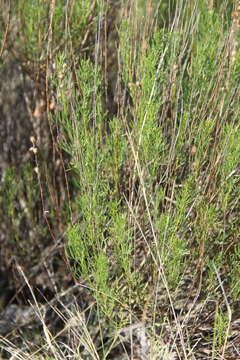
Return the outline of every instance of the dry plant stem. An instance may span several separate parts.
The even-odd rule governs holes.
[[[186,346],[185,345],[182,330],[181,325],[180,325],[175,312],[173,303],[166,277],[163,265],[158,248],[158,243],[156,235],[151,216],[148,202],[146,192],[146,190],[139,161],[138,155],[134,148],[133,140],[132,139],[131,134],[127,133],[128,138],[134,158],[138,174],[140,181],[144,199],[146,208],[151,229],[157,252],[157,266],[162,280],[168,296],[171,307],[173,313],[177,328],[181,343],[182,349],[184,354],[184,358],[187,360]]]
[[[55,9],[56,3],[55,5],[55,0],[51,0],[50,7],[50,18],[48,30],[46,36],[47,44],[46,67],[45,89],[46,105],[46,114],[51,135],[52,142],[53,146],[53,153],[52,157],[54,162],[56,162],[56,151],[60,157],[61,166],[63,167],[64,178],[66,186],[70,215],[73,224],[74,221],[70,202],[70,193],[67,175],[64,163],[62,152],[58,150],[58,146],[55,140],[55,137],[53,133],[52,124],[50,117],[50,113],[51,95],[49,91],[49,80],[51,73],[51,69],[53,58],[52,44],[53,30],[52,28]],[[45,220],[49,228],[53,239],[55,239],[53,235],[52,230],[50,229],[50,225],[43,207],[43,212]],[[41,196],[43,199],[43,188],[39,179],[39,183],[41,191]],[[55,199],[56,208],[57,206],[57,200]],[[69,21],[66,21],[67,26]],[[67,11],[66,13],[66,19],[67,17]],[[59,218],[61,215],[59,213]],[[55,196],[56,198],[56,193]]]
[[[16,328],[22,327],[28,325],[30,321],[31,322],[32,318],[36,318],[35,314],[36,315],[38,316],[38,320],[42,322],[43,318],[42,314],[44,314],[48,308],[52,307],[56,302],[61,301],[59,300],[67,295],[71,294],[78,288],[82,288],[84,284],[79,284],[77,283],[66,290],[60,293],[55,294],[57,295],[50,301],[46,303],[48,304],[40,305],[38,304],[35,296],[31,286],[29,282],[30,278],[27,278],[22,268],[19,264],[16,264],[16,267],[19,273],[23,278],[25,282],[30,291],[35,304],[37,309],[37,312],[34,306],[31,313],[32,317],[29,316],[26,320],[27,321],[18,326],[16,323]],[[33,305],[30,302],[31,306]],[[89,288],[89,290],[93,290],[91,289]]]
[[[223,360],[225,358],[225,354],[228,340],[229,332],[230,334],[230,329],[232,318],[232,311],[229,303],[227,297],[219,272],[217,269],[215,264],[213,264],[214,269],[220,286],[221,288],[225,303],[227,308],[228,316],[228,324],[225,337],[225,340],[222,351],[222,356]]]
[[[230,30],[230,32],[227,45],[227,56],[229,63],[228,72],[225,85],[226,89],[225,91],[228,91],[229,89],[230,75],[231,77],[232,68],[236,60],[236,55],[238,44],[239,46],[237,39],[237,34],[239,33],[240,23],[240,1],[236,0],[235,5],[235,10],[232,14],[232,22]]]
[[[42,265],[44,265],[46,256],[47,257],[53,257],[60,249],[66,247],[63,243],[63,241],[66,236],[68,232],[68,230],[66,230],[56,238],[56,240],[53,245],[49,246],[45,248],[42,254],[42,260],[36,265],[31,269],[31,273],[28,278],[29,280],[34,277],[35,277]],[[22,291],[25,285],[22,285],[18,290],[12,299],[13,302],[16,297]],[[78,215],[73,218],[72,226],[76,225],[81,215]],[[64,293],[59,296],[64,296],[65,292]],[[72,289],[79,285],[75,285]]]
[[[97,2],[95,1],[97,0],[94,0],[91,6],[89,14],[88,21],[87,21],[89,25],[91,24],[94,18],[94,11],[96,7]],[[83,38],[81,42],[81,48],[84,48],[85,44],[86,44],[88,39],[91,32],[90,31],[90,26],[86,31]]]
[[[36,312],[43,326],[43,330],[46,338],[47,343],[51,350],[54,355],[56,354],[56,350],[53,345],[52,342],[52,340],[49,331],[46,326],[44,319],[44,317],[42,314],[41,308],[39,306],[34,293],[29,283],[27,278],[22,269],[20,265],[17,265],[17,269],[24,279],[30,291],[36,307]]]
[[[10,20],[10,15],[11,5],[10,0],[9,1],[9,7],[7,21],[6,28],[4,34],[0,51],[0,59],[1,59],[4,49],[4,48],[6,44],[9,32]]]
[[[213,10],[214,4],[214,0],[208,0],[208,6],[209,10]]]
[[[51,0],[50,7],[50,17],[48,30],[46,36],[47,34],[47,49],[46,64],[45,85],[46,108],[46,114],[51,136],[53,147],[53,153],[52,157],[54,164],[56,161],[56,155],[55,155],[57,147],[54,136],[50,117],[50,101],[51,103],[49,88],[49,80],[51,73],[50,67],[52,66],[52,61],[53,57],[52,53],[53,31],[52,26],[53,28],[53,20],[55,9],[56,3],[55,5],[55,0]],[[50,228],[50,224],[49,223],[46,215],[44,211],[44,216],[45,220],[48,225],[49,229]],[[67,187],[67,194],[70,199],[68,184]],[[62,156],[60,156],[62,164],[63,164]],[[63,167],[64,171],[65,173],[65,167]],[[41,195],[43,190],[41,188]],[[52,230],[51,231],[51,235],[53,235]],[[54,241],[55,241],[55,237],[53,236]],[[65,180],[66,178],[66,172],[65,174]],[[71,212],[71,206],[70,208],[70,214]]]
[[[34,153],[36,165],[36,170],[38,181],[41,196],[41,200],[43,215],[43,217],[47,225],[52,238],[54,241],[55,242],[56,242],[56,238],[54,234],[50,224],[48,220],[47,213],[48,215],[48,209],[45,208],[44,198],[43,187],[41,177],[40,169],[38,161],[37,152],[35,155]]]
[[[238,44],[237,38],[237,34],[239,30],[240,24],[240,1],[238,0],[236,0],[235,5],[235,10],[232,14],[232,23],[230,31],[229,40],[229,58],[230,68],[234,63],[236,59],[235,57],[236,55],[236,51]]]

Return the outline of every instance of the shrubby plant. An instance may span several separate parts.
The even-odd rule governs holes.
[[[65,210],[66,253],[74,278],[95,298],[91,309],[99,325],[98,348],[95,347],[91,328],[87,329],[87,320],[83,321],[85,332],[77,331],[81,345],[88,353],[89,358],[114,358],[114,351],[121,343],[121,332],[127,336],[125,352],[134,356],[137,350],[141,358],[158,359],[164,348],[164,337],[170,342],[166,358],[173,356],[186,359],[199,351],[195,336],[204,338],[201,312],[206,313],[210,328],[207,338],[208,358],[223,358],[233,348],[228,333],[234,325],[232,314],[239,297],[239,250],[238,246],[239,230],[238,204],[239,200],[239,86],[238,82],[239,68],[238,28],[229,17],[236,4],[232,1],[222,3],[200,0],[194,3],[178,1],[116,3],[118,19],[107,19],[113,4],[84,1],[80,4],[72,0],[67,5],[63,2],[19,2],[16,8],[23,26],[22,45],[28,60],[46,57],[45,94],[52,109],[47,110],[51,130],[57,128],[57,144],[67,156],[65,172],[67,180],[68,204]],[[18,188],[10,185],[5,206],[17,233],[18,215],[12,205]],[[115,44],[111,49],[108,43],[108,22],[117,22],[114,31]],[[4,186],[14,183],[14,169],[7,169]],[[62,358],[56,339],[45,336],[56,351],[55,358]],[[37,195],[29,191],[28,200]],[[74,356],[82,358],[80,349]],[[239,17],[239,9],[236,9],[235,19]],[[236,50],[233,58],[232,41]],[[232,32],[233,23],[237,30]],[[110,110],[109,99],[113,102]]]

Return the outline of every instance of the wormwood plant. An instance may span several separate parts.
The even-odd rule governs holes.
[[[209,248],[214,248],[222,234],[221,224],[222,214],[229,205],[232,178],[227,184],[224,179],[236,166],[238,149],[236,135],[230,137],[228,143],[233,145],[234,151],[227,151],[232,160],[222,162],[224,136],[228,136],[236,127],[229,122],[229,108],[227,104],[230,95],[222,92],[227,63],[225,58],[215,57],[225,49],[225,30],[217,12],[210,11],[203,0],[193,7],[191,15],[196,24],[193,29],[183,28],[177,24],[174,31],[165,29],[155,31],[147,46],[141,35],[136,38],[132,30],[134,25],[132,18],[123,19],[120,31],[120,52],[122,79],[129,90],[132,106],[127,112],[123,109],[119,116],[109,120],[108,126],[102,110],[99,70],[87,61],[82,61],[77,72],[77,81],[81,96],[72,90],[72,107],[69,109],[69,101],[64,94],[67,90],[62,83],[61,97],[62,110],[58,119],[67,134],[62,146],[72,155],[72,167],[76,173],[80,196],[78,201],[81,209],[81,222],[69,230],[70,238],[69,247],[71,255],[80,263],[79,274],[90,276],[94,273],[103,272],[103,283],[98,276],[94,278],[106,292],[106,283],[114,278],[107,259],[109,249],[113,250],[114,258],[128,279],[133,265],[130,259],[137,243],[131,240],[131,227],[137,226],[133,219],[129,221],[129,210],[136,222],[139,216],[138,209],[145,212],[138,227],[148,224],[155,239],[155,245],[148,244],[152,256],[160,256],[164,264],[169,284],[175,287],[190,260],[190,248],[195,241],[197,245],[192,252],[193,258],[197,259],[197,269],[203,271],[206,254]],[[137,203],[135,203],[133,192],[127,201],[129,209],[118,202],[122,196],[119,192],[121,185],[121,173],[123,166],[128,167],[130,163],[132,189],[139,182],[137,193]],[[178,11],[182,11],[181,18],[185,22],[184,14],[189,14],[190,8],[179,3]],[[225,194],[225,206],[220,208],[220,193]],[[129,153],[132,153],[134,160],[129,163]],[[212,35],[209,40],[207,29],[211,30]],[[220,190],[228,184],[229,190]],[[222,184],[215,195],[218,184]],[[99,257],[103,263],[100,269]],[[220,167],[216,169],[216,160]],[[221,170],[221,165],[228,168]],[[62,66],[60,61],[58,69]]]
[[[60,76],[61,88],[58,100],[61,104],[62,110],[56,120],[63,128],[65,132],[65,137],[62,142],[62,146],[71,156],[71,167],[75,175],[75,185],[78,190],[76,194],[77,198],[75,203],[79,212],[79,220],[77,224],[69,227],[68,236],[69,240],[68,244],[69,254],[76,260],[76,273],[84,279],[89,278],[90,283],[104,303],[108,304],[105,309],[110,310],[108,302],[115,290],[110,288],[109,284],[110,276],[110,264],[108,256],[109,248],[108,232],[115,232],[115,236],[118,236],[119,230],[112,229],[110,214],[115,218],[119,216],[116,210],[118,205],[114,196],[116,189],[121,158],[124,150],[124,142],[119,141],[119,132],[116,121],[112,120],[111,127],[116,124],[114,129],[115,139],[111,134],[107,140],[101,100],[99,70],[87,60],[82,60],[76,73],[78,89],[80,89],[80,96],[72,89],[73,95],[70,102],[66,96],[66,83],[67,79],[64,74]],[[120,252],[120,260],[124,265],[123,258],[124,244],[120,237],[119,244],[116,251]],[[64,58],[60,57],[56,65],[56,73],[61,74]],[[123,239],[125,229],[121,227]],[[115,219],[120,224],[120,219]]]
[[[106,5],[102,2],[96,3],[96,8],[89,2],[68,2],[67,17],[63,16],[65,2],[57,1],[54,10],[44,3],[34,3],[38,9],[34,14],[33,4],[20,2],[19,12],[27,24],[24,28],[28,55],[42,57],[47,54],[54,59],[48,83],[49,95],[56,97],[50,120],[57,126],[59,144],[69,157],[67,172],[72,193],[67,229],[66,251],[76,277],[94,295],[96,302],[93,310],[98,318],[101,349],[93,350],[93,358],[99,358],[98,352],[107,358],[116,341],[116,330],[142,323],[145,333],[137,338],[143,344],[144,335],[158,340],[158,331],[171,339],[179,358],[189,358],[198,346],[195,336],[206,339],[206,334],[198,332],[205,328],[205,318],[209,322],[211,330],[207,337],[212,359],[223,358],[231,345],[228,341],[231,317],[225,312],[239,299],[239,157],[240,153],[239,124],[239,63],[231,59],[231,21],[228,15],[233,11],[234,2],[210,2],[203,0],[194,3],[180,1],[129,2],[116,31],[118,39],[117,54],[116,88],[113,98],[116,111],[106,112],[104,98],[106,69],[100,66],[100,39],[103,31],[102,20]],[[16,212],[12,204],[18,188],[13,188],[8,195],[7,210],[18,226]],[[52,36],[47,36],[47,47],[42,46],[45,40],[36,24],[46,32],[45,14],[50,12]],[[97,42],[79,57],[78,40],[82,50],[93,32]],[[13,175],[10,169],[6,178],[7,184],[11,184]],[[216,304],[214,311],[206,309],[209,302]],[[104,339],[114,339],[108,349]],[[144,18],[143,13],[153,14],[152,9],[156,10],[152,17]],[[179,295],[184,299],[180,310],[178,303]],[[152,355],[149,348],[143,358]],[[239,60],[239,48],[234,57]],[[224,283],[219,283],[220,274]]]

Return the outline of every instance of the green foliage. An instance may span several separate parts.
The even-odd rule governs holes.
[[[153,181],[156,177],[165,147],[164,137],[161,128],[158,123],[159,101],[161,95],[160,91],[163,80],[166,75],[164,71],[158,68],[162,49],[163,49],[164,34],[160,33],[154,38],[151,46],[147,51],[146,55],[141,58],[141,63],[138,70],[139,76],[142,73],[139,93],[137,92],[133,98],[136,103],[136,123],[138,128],[136,131],[138,135],[137,141],[138,151],[140,155],[140,159],[141,167],[144,168],[149,175],[149,181],[147,178],[145,182]]]
[[[240,254],[240,247],[239,245],[235,245],[234,247],[234,251],[231,257],[230,264],[231,262],[230,284],[231,282],[230,288],[231,286],[231,294],[234,300],[238,301],[240,294],[240,268],[239,264]]]
[[[92,13],[93,9],[91,1],[85,0],[80,2],[72,0],[67,3],[61,0],[55,2],[35,0],[17,0],[13,8],[13,12],[19,20],[21,28],[21,50],[28,61],[35,61],[46,60],[46,56],[54,49],[54,53],[57,50],[67,49],[72,53],[78,50],[83,40],[84,33],[89,25],[89,19],[91,19],[91,26],[95,27],[95,14]]]
[[[130,233],[127,229],[127,221],[126,214],[120,212],[120,206],[116,203],[112,202],[111,207],[111,218],[112,218],[109,237],[113,243],[114,252],[118,270],[122,271],[126,277],[128,281],[131,281],[131,270],[132,262],[131,255],[133,250],[131,244],[131,240]]]
[[[69,255],[70,255],[72,259],[74,259],[77,265],[75,269],[77,275],[80,270],[80,274],[85,278],[87,278],[92,272],[92,263],[90,267],[89,255],[90,251],[87,249],[90,247],[87,242],[83,235],[82,237],[81,234],[81,229],[79,225],[75,225],[77,226],[72,226],[69,228],[68,235],[68,243]]]
[[[213,359],[216,355],[216,353],[217,349],[221,349],[223,346],[227,335],[227,331],[229,320],[226,314],[224,314],[218,307],[216,308],[215,317],[213,339],[213,346],[212,353],[212,357]]]
[[[24,35],[25,43],[25,50],[31,60],[40,59],[42,55],[43,45],[45,41],[44,37],[48,26],[46,22],[47,18],[48,11],[47,2],[37,0],[29,1],[23,1],[19,0],[17,3],[18,13],[20,17],[22,32]]]
[[[107,290],[111,276],[118,276],[122,273],[130,289],[133,281],[140,281],[141,277],[132,277],[133,262],[131,258],[134,251],[132,235],[129,226],[127,207],[122,205],[119,189],[123,188],[122,170],[127,168],[131,154],[134,159],[133,179],[140,177],[141,186],[144,187],[145,205],[141,203],[143,209],[146,205],[151,213],[143,217],[147,223],[157,229],[157,240],[153,253],[159,255],[164,264],[169,286],[176,288],[182,275],[191,262],[200,256],[207,261],[217,261],[215,256],[206,257],[207,249],[213,249],[223,243],[221,238],[224,231],[221,222],[222,217],[234,196],[238,196],[232,178],[229,182],[224,181],[233,168],[237,168],[238,150],[237,126],[232,123],[217,122],[225,104],[220,88],[223,84],[219,68],[221,59],[215,55],[223,48],[223,24],[217,11],[209,11],[205,1],[201,1],[193,8],[189,5],[177,4],[183,23],[192,11],[192,19],[196,19],[196,25],[191,33],[185,28],[170,30],[166,28],[154,32],[146,47],[143,36],[134,34],[134,21],[131,17],[122,21],[120,28],[120,46],[121,76],[131,96],[131,121],[127,122],[125,109],[106,123],[102,107],[99,70],[87,61],[81,61],[76,72],[80,97],[73,89],[71,101],[66,95],[70,80],[64,77],[68,67],[62,70],[60,96],[62,109],[57,120],[64,129],[65,135],[62,146],[71,156],[71,163],[76,177],[75,181],[79,191],[77,202],[82,215],[78,225],[69,232],[69,247],[71,255],[80,266],[80,274],[88,277],[98,269],[102,272],[95,280],[95,287]],[[219,162],[218,176],[212,175],[213,182],[210,186],[214,189],[221,184],[215,196],[216,202],[209,202],[212,198],[208,193],[203,174],[207,170],[209,174],[214,173],[214,162],[217,153],[217,160],[224,154],[224,161]],[[59,57],[57,68],[63,69],[66,59]],[[114,264],[107,261],[108,251],[112,252]],[[190,259],[189,243],[196,243]],[[214,284],[209,265],[209,286]],[[176,3],[172,2],[170,11],[174,11]],[[167,5],[164,1],[161,6],[167,12]],[[231,76],[236,77],[237,64]],[[220,267],[222,256],[221,251],[218,258]],[[219,84],[219,90],[215,89],[216,80]],[[131,203],[133,213],[138,212]],[[165,177],[160,175],[165,167]],[[141,3],[137,9],[141,15]],[[212,91],[218,91],[213,99]],[[141,199],[141,187],[137,193]],[[71,231],[76,239],[72,242]],[[224,61],[223,72],[227,68]],[[99,258],[103,263],[101,269]],[[163,184],[158,179],[164,179]],[[141,288],[141,283],[135,285]],[[220,134],[217,139],[216,132]]]
[[[207,1],[187,2],[181,0],[144,2],[140,1],[121,15],[119,29],[115,29],[117,40],[114,49],[107,49],[108,29],[105,10],[110,11],[108,4],[96,2],[94,8],[91,1],[57,1],[53,10],[48,1],[18,1],[17,10],[22,27],[26,60],[42,60],[50,50],[54,49],[48,96],[54,97],[56,103],[49,120],[57,126],[59,144],[69,157],[67,172],[73,188],[71,192],[71,206],[77,219],[73,224],[66,215],[67,239],[66,248],[76,277],[83,279],[92,290],[97,303],[97,315],[116,328],[123,324],[130,325],[145,316],[155,322],[158,305],[168,309],[159,321],[175,307],[168,306],[171,295],[180,285],[187,271],[191,271],[190,277],[196,287],[193,269],[201,272],[201,296],[214,293],[218,284],[216,280],[215,264],[224,271],[226,291],[236,301],[239,297],[239,204],[239,166],[240,146],[239,123],[239,48],[236,52],[236,62],[229,63],[229,34],[231,22],[229,15],[233,7],[233,1],[223,4],[217,1],[211,10]],[[6,170],[3,187],[6,197],[4,206],[16,235],[23,216],[15,206],[15,199],[23,193],[27,201],[26,213],[34,213],[34,199],[40,193],[29,167],[22,176],[28,187],[23,187],[17,181],[16,170]],[[223,349],[227,334],[228,318],[217,306],[212,340],[212,359]],[[110,52],[115,51],[116,87],[110,97],[117,111],[106,113],[103,75],[112,70],[108,68],[111,59]],[[158,289],[153,293],[162,281],[165,289],[160,291],[166,304],[160,304]],[[145,11],[151,13],[151,6],[156,12],[151,19],[144,18]],[[148,311],[154,301],[154,314]],[[91,42],[94,37],[98,43]]]
[[[159,25],[160,27],[165,26],[169,26],[171,23],[174,16],[177,4],[177,1],[175,0],[169,0],[171,1],[163,0],[165,1],[161,1],[159,5],[158,18]]]
[[[133,53],[134,49],[131,42],[131,24],[129,19],[123,19],[121,23],[120,29],[119,31],[120,43],[125,45],[121,47],[121,60],[123,64],[123,74],[122,74],[125,84],[128,84],[129,82],[133,82],[134,76],[134,60],[136,61],[136,57],[135,60],[134,57]]]
[[[194,202],[196,196],[194,188],[194,179],[191,177],[186,180],[181,189],[176,196],[175,203],[176,204],[170,212],[168,216],[161,214],[157,222],[158,231],[160,238],[159,251],[165,263],[166,272],[168,276],[169,285],[176,287],[179,281],[181,274],[184,273],[186,260],[189,253],[187,242],[187,230],[186,225],[188,221],[189,212]]]

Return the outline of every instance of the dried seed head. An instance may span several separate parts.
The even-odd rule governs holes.
[[[195,154],[197,151],[197,147],[194,145],[193,144],[191,151],[192,154]]]
[[[37,148],[34,146],[33,146],[28,150],[34,153],[35,155],[37,152]]]

